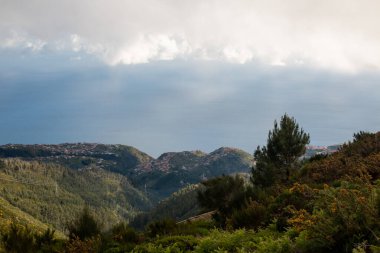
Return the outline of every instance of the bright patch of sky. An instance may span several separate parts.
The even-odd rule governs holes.
[[[157,157],[161,152],[199,149],[210,151],[221,146],[240,147],[252,153],[257,145],[265,144],[268,130],[273,127],[273,121],[286,112],[295,117],[303,128],[311,134],[313,144],[321,145],[339,143],[350,139],[353,133],[360,130],[377,131],[380,124],[380,84],[380,2],[368,0],[358,1],[348,0],[320,1],[282,0],[255,1],[249,0],[205,0],[179,1],[175,0],[105,1],[0,0],[0,143],[35,143],[88,142],[120,143],[135,146]]]

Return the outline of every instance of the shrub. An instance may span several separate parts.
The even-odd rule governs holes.
[[[156,245],[161,246],[165,248],[170,248],[179,250],[181,252],[186,252],[194,250],[194,249],[198,242],[197,241],[194,236],[170,236],[157,240],[155,243]]]
[[[101,240],[99,236],[96,236],[82,240],[78,237],[73,238],[67,243],[66,248],[66,253],[93,253],[98,252],[101,244]]]
[[[246,208],[245,208],[241,210],[235,210],[232,215],[230,220],[229,221],[229,225],[234,228],[257,228],[263,225],[267,218],[267,208],[263,205],[255,201],[250,201]]]
[[[2,237],[2,243],[4,247],[7,252],[16,253],[22,253],[35,252],[36,250],[35,238],[33,233],[29,227],[16,224],[15,222],[12,222],[8,230]]]
[[[210,252],[214,252],[218,250],[229,252],[238,252],[239,248],[244,248],[242,247],[250,248],[252,245],[252,238],[254,237],[254,233],[251,231],[247,231],[242,229],[231,232],[217,230],[213,230],[208,237],[201,239],[198,245],[195,249],[195,252],[202,253]]]
[[[198,221],[186,222],[178,224],[175,233],[177,235],[187,235],[200,236],[204,236],[208,234],[211,229],[215,228],[215,223],[212,221],[204,221],[200,220]]]
[[[283,235],[283,236],[277,238],[271,237],[267,237],[257,243],[255,253],[265,253],[269,252],[274,253],[288,253],[295,252],[293,244],[289,237],[287,235]]]
[[[75,220],[68,224],[69,237],[71,240],[74,239],[78,239],[82,240],[96,236],[100,234],[100,226],[93,216],[90,214],[89,209],[85,207],[79,217]]]
[[[101,252],[109,253],[130,252],[136,245],[140,240],[139,236],[134,229],[130,227],[125,223],[119,223],[112,228],[109,232],[103,235],[102,242],[102,247]]]
[[[36,245],[39,250],[40,248],[40,252],[52,253],[53,252],[59,252],[60,250],[60,245],[58,245],[58,241],[54,238],[55,230],[51,230],[49,227],[44,233],[35,235]]]
[[[175,221],[170,219],[163,219],[165,220],[157,221],[153,222],[148,225],[147,232],[150,237],[155,237],[158,235],[166,235],[171,234],[176,230],[177,226]]]
[[[120,223],[116,225],[111,229],[112,239],[113,240],[117,242],[126,243],[137,243],[139,240],[139,238],[137,234],[134,229],[130,227],[125,223]]]
[[[36,252],[47,252],[51,253],[55,252],[59,252],[61,246],[58,243],[54,236],[55,231],[48,229],[43,233],[41,234],[32,230],[27,226],[25,226],[12,222],[9,227],[7,231],[3,234],[2,239],[2,244],[4,248],[7,252],[21,253]]]
[[[199,203],[201,207],[208,211],[212,210],[216,210],[217,212],[213,214],[213,218],[221,227],[225,228],[227,219],[232,215],[233,211],[243,208],[249,195],[251,192],[251,188],[246,186],[244,179],[238,175],[234,176],[221,176],[201,183],[204,187],[199,190],[197,198]]]
[[[299,231],[302,231],[297,244],[306,252],[321,252],[325,251],[336,252],[344,252],[351,251],[356,245],[364,240],[368,240],[369,243],[378,244],[378,238],[380,223],[380,219],[376,205],[376,189],[373,185],[358,184],[343,182],[339,188],[328,187],[327,184],[324,189],[319,191],[319,196],[315,203],[314,211],[310,213],[305,210],[301,210],[297,211],[295,216],[288,221]]]

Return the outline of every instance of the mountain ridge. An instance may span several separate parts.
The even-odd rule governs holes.
[[[116,144],[86,143],[64,143],[60,144],[12,144],[0,145],[0,158],[18,158],[27,161],[36,161],[51,164],[57,164],[61,166],[80,171],[92,168],[96,168],[101,169],[126,176],[126,180],[135,188],[145,193],[153,203],[165,198],[187,185],[201,182],[203,180],[224,174],[230,174],[240,172],[248,172],[253,164],[253,156],[250,154],[240,149],[227,147],[222,147],[208,153],[199,150],[175,152],[168,152],[161,154],[158,158],[154,158],[145,153],[131,146]]]

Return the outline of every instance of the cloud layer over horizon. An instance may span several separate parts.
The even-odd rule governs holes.
[[[163,0],[121,1],[89,0],[77,1],[73,0],[59,1],[43,0],[39,1],[1,0],[0,19],[0,47],[5,48],[27,48],[32,51],[67,51],[80,52],[96,56],[111,65],[145,63],[160,60],[214,60],[238,63],[259,62],[263,64],[285,66],[296,66],[305,65],[310,67],[350,73],[380,70],[380,14],[380,2],[375,0],[356,1],[352,0],[314,0],[310,1],[294,0],[272,0],[264,1],[242,0],[197,0],[189,1]]]

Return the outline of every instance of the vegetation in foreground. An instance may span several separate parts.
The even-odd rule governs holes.
[[[298,158],[305,152],[305,146],[309,141],[309,135],[305,133],[291,117],[284,115],[269,133],[267,145],[256,150],[255,155],[256,164],[252,169],[250,183],[238,176],[223,176],[203,182],[198,191],[198,200],[200,207],[207,211],[214,211],[213,220],[178,223],[167,219],[155,221],[147,226],[143,232],[137,232],[125,223],[121,223],[104,232],[88,209],[84,209],[81,215],[67,226],[68,238],[57,240],[53,231],[48,230],[41,234],[25,226],[21,226],[13,222],[2,230],[2,247],[8,252],[295,252],[351,252],[355,253],[380,252],[380,133],[370,133],[362,132],[355,134],[352,142],[346,144],[337,152],[329,156],[316,156],[304,162]]]

